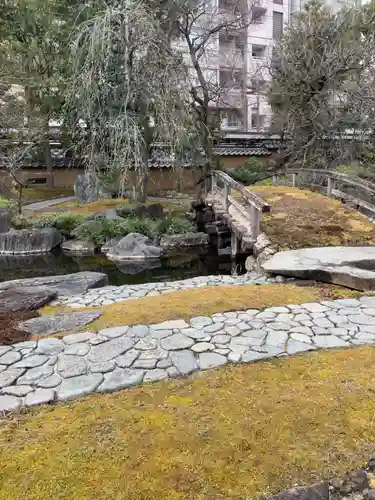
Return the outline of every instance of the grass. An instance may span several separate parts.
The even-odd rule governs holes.
[[[269,285],[203,287],[198,290],[194,289],[188,289],[163,295],[126,300],[112,305],[78,309],[80,311],[97,309],[103,311],[102,317],[89,325],[90,329],[98,330],[111,326],[139,324],[152,324],[174,319],[189,319],[195,316],[206,315],[211,315],[217,312],[255,308],[262,308],[290,304],[298,304],[321,300],[330,300],[344,297],[357,296],[359,293],[333,285],[320,285],[308,287],[300,287],[288,284],[271,284]],[[72,311],[69,307],[56,307],[46,306],[40,313],[47,315],[53,315],[67,310]]]
[[[161,382],[108,395],[95,395],[67,404],[33,409],[24,414],[10,416],[2,420],[0,427],[1,488],[0,499],[26,498],[30,500],[77,498],[81,500],[101,499],[154,500],[247,498],[254,499],[288,488],[296,483],[307,484],[322,479],[327,479],[364,464],[369,455],[374,453],[375,408],[374,383],[375,348],[367,346],[344,350],[324,351],[248,365],[231,366],[207,372],[185,380]]]
[[[116,208],[117,206],[124,205],[136,206],[139,203],[131,203],[128,199],[122,198],[117,198],[113,199],[109,198],[105,198],[91,203],[85,204],[79,204],[75,201],[69,202],[64,202],[53,206],[54,209],[59,209],[64,208],[75,212],[82,213],[97,213],[105,211],[112,208]],[[186,212],[186,205],[169,202],[161,201],[163,202],[151,201],[147,201],[146,204],[159,203],[174,213],[182,213]]]
[[[42,201],[68,196],[74,196],[73,188],[63,188],[61,187],[57,188],[36,187],[38,188],[33,187],[29,187],[23,190],[23,202],[24,204]]]
[[[261,228],[279,249],[295,249],[309,247],[338,246],[366,246],[375,244],[375,226],[361,213],[342,204],[338,201],[320,194],[295,188],[280,186],[250,186],[251,189],[272,206],[270,214],[263,214],[261,220]]]

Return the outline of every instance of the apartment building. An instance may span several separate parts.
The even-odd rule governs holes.
[[[191,31],[190,37],[193,42],[198,43],[204,39],[208,31],[223,24],[223,28],[212,34],[204,47],[204,52],[200,60],[205,78],[209,83],[212,96],[212,113],[219,117],[219,122],[222,129],[228,131],[263,132],[269,128],[272,112],[267,100],[267,89],[271,79],[269,69],[273,46],[282,36],[285,25],[289,22],[292,6],[291,2],[298,2],[302,0],[201,0],[202,15],[196,15],[197,21]],[[199,80],[192,64],[186,40],[179,39],[174,42],[182,52],[186,63],[191,69],[190,76],[199,93]],[[231,22],[237,18],[240,20],[239,24]],[[225,19],[229,22],[225,26]]]

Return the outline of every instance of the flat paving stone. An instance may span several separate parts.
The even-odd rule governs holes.
[[[168,373],[165,369],[156,368],[155,369],[147,371],[146,372],[143,379],[144,382],[151,382],[163,380],[168,378]]]
[[[321,335],[313,339],[314,344],[319,347],[321,348],[340,347],[348,347],[350,344],[343,340],[339,337],[332,335]]]
[[[64,351],[65,356],[66,355],[85,356],[86,356],[90,350],[92,346],[86,343],[77,343],[79,344],[74,344],[66,347]]]
[[[191,350],[196,353],[200,353],[208,351],[211,351],[215,349],[215,345],[211,343],[206,342],[202,342],[196,344],[191,347]]]
[[[103,380],[103,374],[99,373],[92,373],[92,374],[73,377],[63,380],[57,391],[57,398],[59,401],[63,401],[77,397],[85,396],[96,390],[99,386]]]
[[[290,355],[308,351],[314,350],[317,348],[312,344],[310,344],[293,339],[290,339],[287,343],[286,348],[286,352]]]
[[[312,344],[312,340],[311,337],[308,336],[303,334],[297,333],[291,333],[290,336],[290,338],[296,341],[303,342],[307,344]]]
[[[129,326],[121,326],[119,327],[114,327],[103,329],[99,331],[99,335],[112,339],[113,338],[117,338],[127,334],[129,331]]]
[[[200,329],[204,328],[204,327],[212,324],[213,322],[211,318],[209,317],[201,316],[197,316],[199,317],[195,317],[190,320],[190,326],[194,328]]]
[[[17,383],[22,385],[27,384],[25,385],[32,384],[40,382],[39,381],[51,376],[54,371],[54,367],[46,364],[46,365],[29,369],[26,371],[24,368],[23,372],[26,372],[18,379]]]
[[[170,358],[174,366],[179,372],[180,374],[184,375],[188,375],[193,372],[197,370],[198,368],[197,360],[194,355],[190,350],[181,350],[179,351],[172,351],[170,354]]]
[[[32,368],[37,367],[42,365],[48,361],[48,357],[45,355],[32,355],[22,359],[13,365],[16,368]]]
[[[167,330],[180,329],[189,328],[189,325],[183,320],[170,320],[172,321],[167,321],[157,324],[150,325],[153,330]]]
[[[22,402],[20,398],[14,396],[8,395],[4,395],[0,396],[0,412],[3,412],[18,411],[21,407]]]
[[[36,354],[55,355],[61,353],[64,349],[64,344],[62,340],[53,338],[47,338],[39,341],[35,352]]]
[[[161,347],[166,350],[174,350],[185,349],[191,347],[195,343],[192,338],[183,334],[177,333],[163,339],[160,342]]]
[[[84,326],[92,322],[101,316],[102,312],[100,311],[88,311],[84,312],[76,312],[69,314],[64,314],[53,316],[43,316],[27,320],[19,324],[18,328],[32,335],[41,335],[45,336],[64,331],[72,330],[78,327]]]
[[[38,380],[35,384],[39,387],[44,388],[55,388],[61,384],[62,380],[57,374],[53,374],[49,377],[47,377],[43,379]]]
[[[121,368],[129,368],[138,357],[140,353],[140,352],[134,349],[131,349],[124,354],[119,356],[115,358],[115,364]]]
[[[29,385],[15,385],[17,386],[13,386],[7,387],[1,390],[1,393],[18,397],[23,397],[27,395],[30,392],[34,391],[34,388]]]
[[[25,372],[25,369],[20,369],[12,368],[12,367],[6,370],[7,371],[0,372],[0,389],[11,385]]]
[[[42,389],[37,389],[33,392],[27,394],[24,400],[24,406],[33,406],[41,404],[46,404],[54,401],[56,393],[55,389],[46,389],[40,388]]]
[[[100,363],[93,363],[89,364],[89,371],[92,373],[106,373],[110,372],[114,370],[116,366],[116,363],[112,360]]]
[[[249,350],[242,354],[241,360],[244,364],[245,363],[253,362],[266,359],[274,356],[275,355],[271,354],[259,352]]]
[[[20,360],[21,360],[22,356],[21,355],[18,351],[8,351],[0,357],[0,364],[7,365],[11,365],[15,363]]]
[[[283,346],[287,340],[288,338],[288,333],[285,331],[281,331],[277,330],[279,331],[272,331],[268,333],[266,339],[266,343],[267,345],[278,346]]]
[[[199,366],[201,370],[205,370],[216,367],[224,365],[228,362],[226,357],[218,354],[216,353],[206,353],[206,352],[199,355]]]
[[[104,379],[102,383],[97,387],[97,392],[112,392],[129,387],[138,385],[142,382],[144,375],[144,370],[124,369],[117,368],[111,372],[104,375]]]
[[[375,318],[371,316],[363,314],[358,314],[360,315],[356,315],[348,316],[348,320],[353,323],[355,324],[364,325],[371,325],[375,326]]]
[[[136,325],[132,327],[131,326],[129,333],[129,334],[133,335],[138,338],[143,338],[149,335],[150,331],[150,329],[148,326],[144,325]]]
[[[87,364],[85,358],[80,356],[72,356],[64,354],[60,356],[57,365],[57,371],[60,376],[65,379],[71,377],[75,377],[86,374],[87,370]]]
[[[88,361],[93,363],[107,361],[115,358],[120,355],[124,353],[128,350],[133,347],[133,340],[128,337],[119,337],[102,344],[97,345],[92,347],[90,352],[88,355]]]
[[[77,333],[65,336],[62,339],[65,344],[69,345],[82,342],[85,342],[97,337],[97,335],[91,332],[83,332],[81,333]]]

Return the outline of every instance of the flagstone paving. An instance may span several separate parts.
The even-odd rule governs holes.
[[[0,411],[16,411],[23,407],[66,400],[96,392],[110,392],[149,382],[189,375],[196,371],[210,369],[230,363],[246,363],[305,352],[323,348],[336,348],[375,343],[375,297],[364,296],[358,299],[344,299],[268,308],[261,311],[256,309],[218,313],[208,317],[196,317],[187,322],[183,320],[174,320],[152,325],[121,326],[103,329],[96,334],[91,332],[81,332],[66,336],[62,339],[47,338],[37,341],[25,341],[9,346],[0,346]]]

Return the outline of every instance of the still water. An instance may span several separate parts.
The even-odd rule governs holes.
[[[182,253],[178,255],[152,263],[127,264],[123,263],[117,265],[102,255],[88,256],[75,256],[67,255],[60,251],[43,255],[33,256],[0,256],[0,281],[15,279],[68,274],[83,271],[93,271],[107,273],[110,285],[135,284],[163,281],[171,281],[206,275],[219,274],[231,274],[235,272],[239,274],[244,273],[244,259],[233,262],[229,256],[218,257],[216,251],[211,250],[196,250]]]

